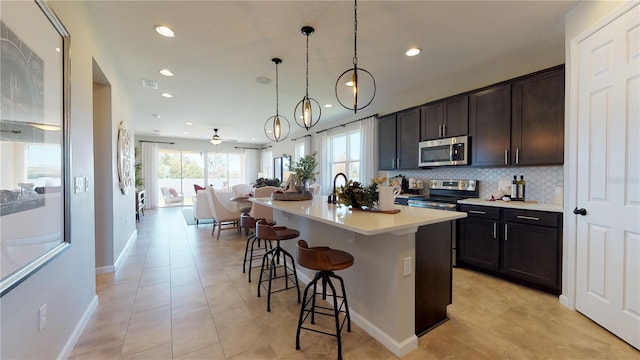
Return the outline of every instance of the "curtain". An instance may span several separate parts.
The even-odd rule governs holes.
[[[314,152],[311,149],[311,136],[305,136],[303,142],[304,140],[304,144],[305,154],[303,154],[303,156],[310,155]]]
[[[157,172],[158,168],[158,158],[157,160],[158,147],[158,143],[142,142],[142,176],[144,180],[146,189],[145,196],[145,209],[151,209],[155,208],[158,201],[158,195],[161,191],[158,187],[158,176]]]
[[[245,149],[245,183],[250,184],[254,182],[257,178],[259,170],[259,149]]]
[[[377,176],[378,170],[378,137],[377,130],[378,122],[376,117],[371,117],[361,121],[360,124],[361,146],[360,153],[361,179],[363,183],[368,184],[370,180]]]
[[[272,151],[268,149],[261,149],[260,154],[260,171],[263,175],[264,178],[273,178],[274,174],[273,173],[273,158]]]
[[[320,144],[319,149],[317,149],[319,157],[318,161],[320,168],[320,176],[318,180],[320,181],[321,188],[320,192],[323,194],[330,194],[333,190],[333,179],[331,175],[332,171],[331,167],[330,150],[330,137],[327,131],[323,131],[320,136]]]

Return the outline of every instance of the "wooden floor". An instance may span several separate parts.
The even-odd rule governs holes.
[[[295,333],[299,308],[294,291],[284,291],[273,295],[271,313],[266,312],[266,296],[256,297],[256,280],[250,284],[242,270],[242,259],[246,238],[231,230],[224,230],[218,242],[211,235],[211,225],[187,226],[180,208],[165,208],[146,212],[138,226],[138,236],[116,273],[97,275],[98,307],[71,354],[71,359],[333,359],[337,357],[335,338],[308,332],[301,333],[301,351],[295,351]],[[585,317],[560,305],[557,297],[464,269],[454,269],[453,303],[448,309],[450,320],[419,339],[419,347],[402,359],[640,359],[640,353]],[[396,359],[394,355],[354,324],[351,333],[343,333],[343,359]]]

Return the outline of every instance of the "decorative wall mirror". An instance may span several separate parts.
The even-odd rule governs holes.
[[[70,182],[69,171],[69,146],[68,133],[69,101],[69,34],[53,12],[42,0],[32,1],[3,2],[0,37],[1,55],[0,152],[2,156],[2,171],[0,175],[0,297],[4,295],[69,247],[69,205]]]

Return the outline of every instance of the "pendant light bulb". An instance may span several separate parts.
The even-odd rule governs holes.
[[[268,118],[264,126],[264,132],[267,138],[272,141],[278,142],[286,139],[289,134],[290,129],[290,125],[289,121],[286,117],[279,115],[278,80],[278,65],[283,61],[278,58],[273,58],[272,61],[276,66],[276,114]]]
[[[312,115],[313,111],[309,99],[307,99],[304,101],[303,122],[304,124],[307,129],[311,127],[311,123]]]
[[[276,141],[279,141],[282,134],[281,123],[279,117],[276,116],[275,120],[274,121],[274,131],[273,129],[274,136],[276,139]]]

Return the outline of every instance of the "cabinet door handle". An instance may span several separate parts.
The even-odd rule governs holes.
[[[483,215],[487,213],[483,211],[474,210],[470,210],[467,212],[475,214],[481,214]]]
[[[504,157],[504,164],[507,165],[508,165],[508,151],[510,150],[506,149],[505,148]]]
[[[493,235],[494,239],[497,239],[497,223],[494,222],[493,225],[494,237]]]
[[[391,168],[395,168],[395,159],[396,158],[392,159],[392,164]]]
[[[443,132],[442,125],[439,125],[439,135],[437,136],[442,137],[443,137]]]
[[[445,137],[446,135],[446,124],[443,124],[442,127],[443,131],[442,129],[442,136]]]
[[[528,216],[524,216],[518,215],[517,218],[520,219],[531,220],[535,221],[539,221],[541,219],[537,217]]]
[[[508,231],[507,230],[507,224],[505,224],[504,227],[504,239],[505,241],[509,240],[507,238]]]
[[[396,168],[400,168],[400,158],[396,158]]]
[[[516,165],[519,164],[519,148],[517,148],[516,151],[516,156],[515,163]]]

